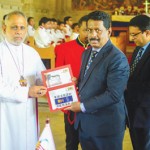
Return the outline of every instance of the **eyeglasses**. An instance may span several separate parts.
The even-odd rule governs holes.
[[[134,34],[130,34],[130,36],[135,37],[141,33],[143,32],[141,31],[139,32]]]

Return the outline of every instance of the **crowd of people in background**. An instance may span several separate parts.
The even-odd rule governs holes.
[[[117,7],[115,8],[113,14],[114,15],[136,15],[145,14],[146,13],[145,8],[146,7],[141,6],[139,7],[135,5],[136,6],[132,6],[130,5],[126,6],[122,5],[123,6]]]
[[[58,20],[54,18],[43,17],[39,20],[38,25],[39,26],[35,27],[35,22],[34,17],[28,17],[27,22],[28,22],[28,26],[27,39],[30,35],[31,36],[34,38],[36,46],[41,48],[45,48],[51,46],[51,45],[55,46],[65,42],[65,39],[73,40],[76,39],[79,33],[78,34],[79,26],[78,28],[78,23],[73,23],[73,20],[71,16],[68,16],[64,17],[63,21]],[[4,39],[3,33],[1,31],[0,33],[0,41],[3,41]],[[6,15],[4,15],[2,25],[3,27],[3,23],[5,19]],[[29,44],[27,40],[26,42],[28,44]]]

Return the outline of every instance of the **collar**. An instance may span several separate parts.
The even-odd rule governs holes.
[[[149,47],[150,42],[147,43],[147,44],[142,47],[139,47],[138,52],[140,48],[144,49],[142,51],[142,56],[144,54],[147,49],[148,45]]]
[[[76,40],[77,43],[86,49],[91,45],[89,43],[87,44],[84,43],[80,40],[79,35]]]
[[[97,51],[98,52],[103,48],[92,48],[92,51]]]
[[[149,46],[150,42],[149,42],[144,46],[143,47],[144,50]]]

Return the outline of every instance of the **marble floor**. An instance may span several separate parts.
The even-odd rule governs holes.
[[[39,103],[39,114],[40,130],[42,131],[44,127],[46,118],[49,118],[50,120],[50,124],[54,139],[56,147],[56,150],[65,150],[65,139],[64,126],[63,113],[60,111],[54,112],[50,112],[49,107],[48,108],[47,103]],[[123,143],[123,150],[133,150],[132,148],[130,139],[128,130],[126,130],[126,131]],[[81,150],[81,147],[79,147],[79,150]]]

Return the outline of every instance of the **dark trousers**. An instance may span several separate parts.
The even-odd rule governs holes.
[[[122,150],[122,146],[124,134],[124,131],[116,135],[106,136],[101,137],[99,136],[93,136],[89,135],[86,133],[84,133],[80,128],[79,130],[79,136],[80,142],[82,149],[83,150]]]
[[[78,130],[75,130],[74,128],[74,124],[71,125],[68,121],[68,115],[64,114],[65,129],[66,137],[66,150],[78,150],[79,141]],[[73,120],[74,118],[74,113],[72,112],[70,112],[70,119]]]
[[[133,147],[134,150],[150,150],[150,128],[130,128],[129,130],[132,143]]]

